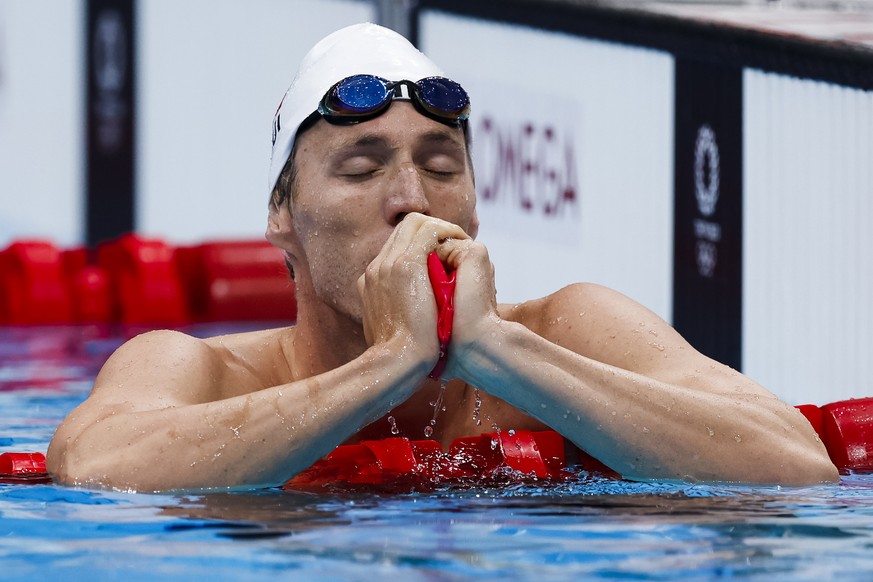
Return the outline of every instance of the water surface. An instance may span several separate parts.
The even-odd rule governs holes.
[[[162,495],[88,490],[48,485],[0,484],[0,579],[115,580],[259,580],[265,577],[296,580],[375,580],[392,576],[397,580],[525,580],[612,579],[635,580],[873,580],[873,476],[845,476],[839,484],[804,488],[756,487],[637,483],[580,478],[557,484],[529,483],[497,488],[446,488],[426,493],[244,491]],[[45,451],[55,427],[87,395],[94,377],[105,359],[125,338],[143,330],[84,326],[57,328],[0,328],[0,451]],[[197,336],[239,330],[246,326],[210,326],[187,329]]]

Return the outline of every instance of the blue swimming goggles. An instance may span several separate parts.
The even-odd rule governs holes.
[[[458,83],[443,77],[428,77],[415,82],[407,80],[391,81],[370,74],[360,74],[348,77],[338,82],[329,89],[319,104],[317,112],[321,117],[333,124],[351,124],[365,121],[376,117],[385,112],[394,99],[409,99],[420,113],[437,121],[454,126],[460,126],[470,115],[470,102],[468,94]]]

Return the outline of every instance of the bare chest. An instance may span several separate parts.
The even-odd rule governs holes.
[[[365,427],[347,442],[351,443],[363,440],[378,439],[400,436],[413,440],[432,439],[439,442],[445,450],[454,439],[500,430],[544,430],[548,428],[543,423],[521,412],[504,401],[489,394],[458,381],[454,381],[442,386],[435,382],[429,382],[411,398],[375,422]]]

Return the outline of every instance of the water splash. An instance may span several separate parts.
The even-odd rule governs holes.
[[[435,401],[430,402],[430,404],[433,408],[433,416],[429,423],[429,425],[424,428],[424,434],[426,438],[430,438],[433,433],[433,428],[436,424],[436,421],[440,411],[444,411],[445,409],[444,401],[445,397],[447,383],[443,380],[440,384],[440,388],[439,393]]]
[[[399,430],[396,423],[396,419],[392,416],[388,416],[388,418],[387,419],[390,425],[390,431],[392,435],[398,435],[400,431]]]

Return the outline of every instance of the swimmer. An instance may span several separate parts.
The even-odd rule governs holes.
[[[266,239],[283,250],[296,287],[298,318],[292,327],[198,339],[173,331],[156,331],[137,336],[118,349],[102,367],[89,397],[61,423],[48,449],[48,469],[58,483],[147,491],[274,486],[285,482],[343,443],[391,437],[395,433],[419,440],[426,426],[445,448],[454,438],[501,430],[553,430],[627,479],[803,485],[837,480],[839,474],[802,413],[743,375],[700,354],[656,314],[616,292],[589,282],[571,285],[548,296],[516,305],[496,304],[493,268],[486,247],[475,240],[478,227],[475,191],[466,126],[469,107],[467,92],[402,37],[384,28],[363,23],[325,37],[305,57],[274,118]],[[453,331],[440,381],[428,378],[440,357],[435,297],[428,278],[427,257],[433,250],[455,275]]]

